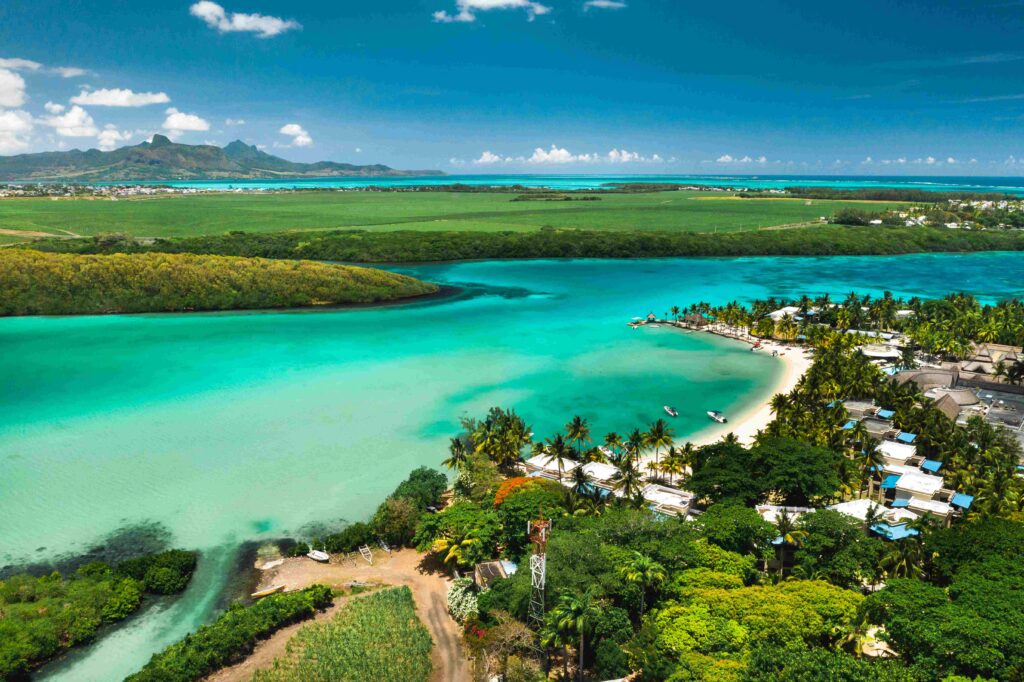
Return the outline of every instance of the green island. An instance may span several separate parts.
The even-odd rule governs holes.
[[[196,566],[197,553],[181,550],[169,550],[122,561],[113,566],[101,561],[86,563],[69,576],[54,572],[39,576],[26,573],[12,575],[0,581],[0,680],[25,679],[33,668],[71,648],[92,641],[102,627],[121,621],[140,609],[146,596],[173,595],[185,590]]]
[[[299,261],[284,262],[262,259],[186,254],[144,254],[86,255],[56,254],[13,248],[0,251],[0,289],[5,293],[0,302],[0,315],[56,315],[231,310],[375,303],[434,293],[438,287],[404,276],[372,269]]]

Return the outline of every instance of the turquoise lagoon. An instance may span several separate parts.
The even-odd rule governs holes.
[[[609,184],[652,183],[667,183],[730,188],[765,189],[780,189],[794,186],[851,189],[904,188],[932,191],[989,192],[1024,195],[1024,177],[887,176],[741,175],[718,174],[706,175],[675,175],[671,174],[647,175],[608,175],[586,174],[564,175],[506,174],[502,175],[455,175],[439,176],[310,178],[285,180],[154,181],[150,184],[218,190],[240,189],[298,189],[359,188],[374,186],[408,188],[454,184],[477,186],[503,186],[518,185],[566,190],[579,189],[594,189]]]
[[[780,372],[779,362],[731,341],[666,328],[632,331],[628,319],[699,300],[712,302],[827,292],[939,296],[950,290],[973,292],[988,301],[1024,294],[1024,260],[1016,253],[875,258],[781,258],[474,262],[400,268],[404,272],[464,289],[456,297],[382,308],[315,312],[0,319],[0,466],[0,566],[81,548],[126,525],[158,521],[172,531],[176,545],[204,549],[200,575],[181,601],[154,609],[48,672],[49,679],[115,680],[137,668],[155,651],[210,617],[237,545],[246,540],[302,533],[309,522],[363,519],[415,465],[437,466],[461,416],[480,416],[492,405],[513,406],[545,437],[577,413],[591,420],[596,435],[643,426],[663,416],[662,405],[674,404],[682,414],[672,423],[681,438],[708,427],[705,409],[734,412],[763,399]]]

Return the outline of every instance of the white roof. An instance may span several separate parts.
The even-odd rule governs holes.
[[[883,471],[887,473],[901,475],[916,473],[920,471],[917,467],[907,465],[883,463]]]
[[[791,519],[795,519],[804,514],[813,513],[816,509],[804,507],[790,507],[774,505],[757,505],[756,510],[762,517],[765,521],[775,524],[779,516],[785,511]]]
[[[904,473],[896,483],[896,489],[899,491],[905,491],[910,493],[915,496],[924,496],[931,497],[941,489],[943,484],[943,479],[942,477],[925,474],[919,471]]]
[[[787,315],[791,317],[800,312],[800,308],[795,306],[787,306],[770,313],[768,316],[774,320],[779,320],[783,318]]]
[[[891,346],[872,344],[868,344],[860,348],[861,353],[870,358],[895,359],[899,359],[901,355],[900,351]]]
[[[911,497],[908,501],[909,508],[922,512],[929,512],[936,515],[945,516],[949,514],[952,508],[948,503],[935,500],[925,500]]]
[[[597,482],[609,482],[618,471],[616,467],[608,463],[596,462],[591,462],[583,465],[583,471]]]
[[[558,463],[554,458],[547,454],[541,454],[528,459],[525,463],[528,468],[552,472],[557,474],[558,470]],[[569,473],[579,466],[577,461],[569,459],[563,459],[562,464],[562,470],[563,474]]]
[[[673,507],[685,507],[689,505],[694,495],[690,492],[657,484],[648,484],[641,490],[641,495],[647,500],[657,505],[661,505]]]
[[[912,457],[916,456],[917,452],[916,446],[888,440],[879,442],[878,449],[886,459],[895,460],[903,462]]]
[[[880,511],[884,511],[884,508],[876,502],[867,498],[863,498],[830,505],[828,508],[849,516],[865,521],[870,510]]]

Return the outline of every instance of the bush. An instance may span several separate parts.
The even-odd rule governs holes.
[[[257,641],[292,623],[309,618],[332,603],[333,599],[331,589],[323,585],[314,585],[301,591],[271,595],[247,607],[236,605],[229,608],[212,624],[202,626],[195,632],[152,657],[143,669],[127,678],[128,682],[188,682],[199,680],[215,671],[242,659],[252,651]]]
[[[478,609],[477,590],[472,578],[462,577],[454,580],[449,588],[447,595],[447,601],[448,611],[457,622],[465,624],[466,620],[478,617]]]
[[[197,553],[183,550],[170,550],[160,553],[127,560],[118,564],[115,570],[118,574],[128,576],[144,582],[146,591],[158,594],[176,594],[186,587],[197,564]]]
[[[392,494],[391,498],[408,500],[419,511],[423,511],[429,506],[435,506],[439,504],[443,494],[448,486],[448,478],[442,473],[427,467],[419,467],[412,472],[396,489]]]

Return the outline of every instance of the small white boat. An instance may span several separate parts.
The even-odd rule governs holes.
[[[723,424],[728,422],[727,418],[719,411],[715,410],[711,410],[706,413],[710,419]]]
[[[663,409],[669,416],[674,417],[678,417],[678,411],[674,407],[668,406],[664,406]]]
[[[317,562],[328,563],[331,557],[324,551],[314,549],[309,551],[305,556]]]
[[[284,591],[288,587],[284,584],[277,584],[279,585],[274,585],[262,590],[252,593],[251,596],[254,599],[258,599],[273,594]]]

